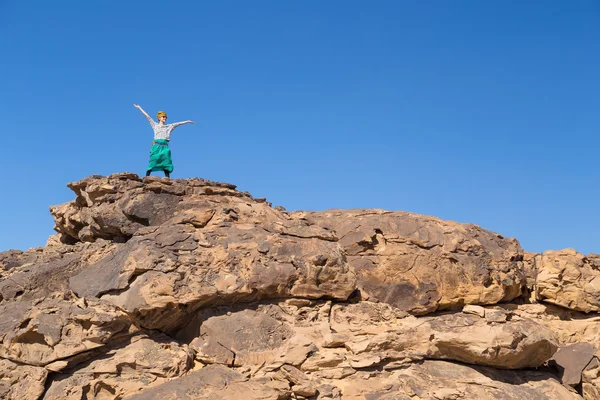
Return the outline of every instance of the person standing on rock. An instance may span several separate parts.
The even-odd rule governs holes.
[[[166,124],[167,114],[161,110],[157,114],[158,123],[153,120],[139,105],[135,104],[133,106],[141,111],[150,123],[154,132],[154,140],[151,147],[149,163],[146,172],[146,176],[150,175],[152,171],[164,171],[165,176],[168,178],[173,170],[171,152],[169,148],[170,134],[178,126],[186,124],[194,124],[196,123],[190,120],[170,124]]]

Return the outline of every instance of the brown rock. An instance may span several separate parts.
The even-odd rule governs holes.
[[[146,390],[136,395],[125,398],[124,400],[164,400],[168,399],[187,400],[196,400],[205,399],[209,400],[232,399],[261,400],[278,400],[282,398],[279,392],[272,388],[257,382],[249,381],[240,374],[223,366],[213,365],[205,367],[182,378]]]
[[[379,364],[382,360],[380,356],[376,355],[361,354],[357,356],[352,357],[350,361],[350,366],[355,369],[367,368]]]
[[[13,268],[25,265],[30,265],[34,263],[38,260],[40,256],[38,252],[30,252],[32,251],[25,252],[17,250],[8,250],[10,251],[0,252],[0,271],[7,271]]]
[[[522,370],[544,364],[559,347],[578,342],[598,343],[600,317],[592,313],[596,303],[595,278],[600,257],[569,252],[524,254],[517,242],[477,227],[410,213],[363,210],[288,213],[229,185],[199,179],[175,180],[124,173],[107,177],[93,176],[69,185],[77,195],[74,201],[52,208],[58,233],[43,248],[0,253],[0,360],[2,369],[0,397],[59,399],[185,398],[212,399],[234,398],[395,399],[555,399],[580,398],[557,381],[560,369]],[[582,381],[574,387],[589,398],[598,397],[600,362],[587,353],[587,365],[581,357],[572,365],[555,356],[564,368],[565,382]],[[527,299],[546,302],[526,305]]]
[[[582,375],[582,392],[584,400],[591,400],[600,398],[600,354],[596,353],[596,355],[585,368]]]
[[[69,278],[84,269],[91,263],[106,256],[116,249],[116,245],[100,240],[93,244],[81,243],[64,249],[60,248],[56,250],[52,248],[32,249],[17,256],[11,261],[4,258],[8,268],[6,272],[0,272],[0,303],[14,299],[27,300],[43,299],[57,292],[66,295],[70,292],[68,285]]]
[[[507,321],[509,317],[509,313],[507,311],[500,309],[489,308],[485,310],[485,318],[487,322],[503,323]]]
[[[532,321],[526,321],[508,322],[504,324],[490,325],[482,323],[471,324],[471,321],[460,318],[451,318],[447,320],[436,320],[431,322],[432,334],[431,342],[433,347],[430,351],[429,357],[461,361],[472,364],[493,366],[512,369],[532,367],[537,367],[549,359],[557,349],[557,345],[551,331]]]
[[[575,386],[581,383],[581,377],[583,371],[594,357],[596,350],[593,345],[586,343],[576,343],[560,348],[553,356],[550,361],[559,366],[562,371],[561,382],[566,385]]]
[[[362,334],[346,342],[345,347],[354,354],[368,354],[389,360],[401,360],[412,354],[437,359],[448,359],[467,363],[505,368],[516,368],[537,367],[550,358],[557,349],[557,344],[552,332],[543,326],[531,320],[509,321],[502,323],[490,322],[475,315],[458,313],[418,318],[403,318],[392,323],[384,322],[368,325],[361,332],[354,327],[345,325],[346,315],[355,313],[356,305],[345,306],[340,304],[332,309],[332,328],[341,333],[347,328]]]
[[[600,336],[600,317],[593,314],[587,314],[548,304],[537,303],[539,304],[523,304],[515,305],[509,304],[498,306],[506,309],[510,312],[512,320],[533,320],[551,330],[561,346],[582,342],[597,343]]]
[[[195,339],[190,343],[190,347],[194,350],[196,359],[206,364],[223,364],[231,367],[234,366],[235,357],[235,353],[228,348],[219,343],[218,340],[206,340],[200,337]]]
[[[566,249],[558,251],[547,251],[535,257],[538,272],[536,281],[538,297],[544,301],[574,310],[586,312],[600,312],[600,257],[592,255],[586,257],[572,249]]]
[[[339,351],[333,350],[323,349],[316,354],[308,358],[301,366],[301,370],[306,371],[312,372],[316,371],[330,368],[335,367],[339,365],[346,360],[346,356]]]
[[[0,398],[7,400],[36,400],[41,396],[44,391],[44,384],[47,376],[47,372],[44,368],[17,364],[5,359],[0,359]]]
[[[334,367],[317,371],[312,375],[321,378],[331,380],[340,380],[353,375],[357,371],[349,366],[340,366],[338,367]]]
[[[310,380],[307,375],[295,367],[290,365],[285,364],[280,369],[286,379],[291,383],[295,385],[307,384]]]
[[[524,291],[524,297],[531,301],[531,302],[535,302],[539,300],[539,296],[537,292],[537,283],[536,283],[538,272],[537,258],[540,253],[524,252],[523,263],[524,271],[526,279],[526,288]]]
[[[530,371],[515,371],[499,370],[487,367],[464,365],[441,361],[425,361],[419,364],[414,364],[408,368],[395,371],[365,380],[358,377],[352,377],[335,383],[341,389],[343,399],[376,399],[389,400],[403,399],[407,400],[416,398],[425,399],[445,399],[509,400],[516,399],[547,400],[572,400],[580,397],[564,387],[550,375],[542,372]]]
[[[276,319],[262,313],[250,310],[244,310],[233,314],[213,317],[209,318],[203,322],[200,328],[200,337],[192,342],[192,346],[197,352],[197,356],[201,361],[211,363],[220,363],[232,366],[267,363],[271,362],[284,352],[282,348],[293,334],[293,330]]]
[[[173,378],[181,376],[190,369],[192,362],[191,354],[186,347],[178,344],[164,335],[157,335],[151,336],[139,335],[134,337],[123,347],[110,349],[97,358],[87,363],[81,368],[77,367],[72,371],[65,371],[54,379],[45,394],[44,400],[78,400],[84,398],[121,398],[138,393],[148,388],[164,383]]]
[[[106,177],[92,176],[68,185],[77,195],[74,201],[50,208],[55,220],[55,230],[75,240],[88,241],[93,242],[99,238],[110,239],[128,239],[140,228],[151,225],[159,225],[170,219],[179,211],[190,207],[181,203],[185,195],[192,196],[198,187],[214,187],[214,190],[205,190],[203,194],[248,197],[241,193],[231,190],[236,186],[196,179],[185,181],[177,181],[150,179],[141,180],[136,174],[122,173]]]
[[[286,349],[285,354],[282,358],[282,361],[287,364],[297,367],[304,363],[305,360],[312,354],[319,349],[306,337],[298,335],[291,338]]]
[[[320,213],[291,213],[294,218],[303,218],[335,232],[348,257],[348,262],[357,270],[358,284],[364,299],[384,302],[418,315],[441,309],[461,308],[464,304],[492,304],[517,298],[525,281],[522,266],[523,251],[515,239],[507,239],[473,225],[456,223],[426,216],[408,213],[377,210],[331,210]]]
[[[155,180],[140,181],[137,177],[124,174],[104,178],[90,177],[71,185],[78,195],[75,201],[53,209],[58,231],[76,240],[97,241],[102,238],[128,241],[116,251],[71,276],[68,286],[79,296],[105,298],[134,316],[147,328],[168,331],[177,330],[190,312],[202,307],[253,301],[263,298],[278,297],[336,298],[344,301],[355,289],[355,275],[346,262],[334,235],[325,228],[304,221],[290,219],[287,214],[221,184],[190,180],[178,182]],[[195,195],[195,187],[226,189],[210,190]]]
[[[478,315],[479,317],[484,318],[485,316],[485,308],[480,306],[472,305],[466,305],[462,310],[463,313],[468,314]]]
[[[2,318],[0,325],[0,357],[31,365],[40,366],[84,352],[104,346],[111,340],[129,335],[133,328],[132,323],[127,315],[113,306],[105,303],[91,301],[87,303],[82,301],[75,303],[61,299],[48,299],[40,302],[9,302],[0,306],[0,314]]]
[[[318,392],[317,388],[313,384],[309,383],[306,384],[296,385],[292,387],[292,390],[294,394],[302,396],[307,397],[315,396]]]

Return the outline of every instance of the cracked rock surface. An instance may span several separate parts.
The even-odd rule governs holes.
[[[51,208],[57,234],[50,237],[46,246],[22,252],[13,250],[0,253],[0,398],[9,399],[309,399],[596,399],[600,394],[600,315],[600,255],[583,255],[571,249],[534,254],[524,252],[518,242],[478,227],[411,213],[369,209],[288,212],[236,189],[234,185],[201,179],[173,180],[124,173],[91,177],[67,185],[76,193],[73,201]]]

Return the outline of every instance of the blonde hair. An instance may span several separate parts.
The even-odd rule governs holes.
[[[157,119],[161,117],[162,116],[168,117],[167,116],[167,114],[163,111],[159,111],[157,114]]]

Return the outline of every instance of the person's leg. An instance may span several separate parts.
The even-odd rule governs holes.
[[[151,170],[147,170],[146,173],[146,177],[150,176],[151,172]]]
[[[165,170],[164,171],[165,177],[170,178],[170,174],[169,171]]]

